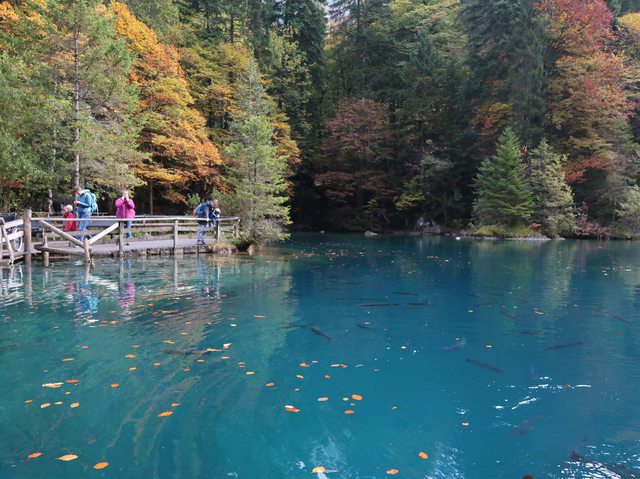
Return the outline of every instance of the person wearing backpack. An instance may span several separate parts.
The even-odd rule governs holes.
[[[78,221],[78,231],[87,231],[88,221],[92,213],[93,212],[97,211],[97,204],[95,195],[88,189],[82,189],[78,184],[74,189],[76,196],[76,200],[74,201],[77,211],[77,216],[80,221]],[[81,241],[83,241],[85,235],[77,237]],[[91,235],[87,235],[87,238],[91,239]]]
[[[208,227],[214,226],[220,215],[220,211],[218,207],[218,199],[213,199],[199,205],[194,212],[194,216],[203,219],[198,221],[198,225]],[[198,231],[196,236],[205,236],[207,232],[203,231]],[[202,239],[198,239],[197,244],[205,244],[204,238]]]

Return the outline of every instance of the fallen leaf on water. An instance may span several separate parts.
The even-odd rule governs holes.
[[[285,406],[285,410],[291,412],[299,412],[300,410],[292,406]]]
[[[115,384],[111,384],[111,387],[114,388],[119,386],[119,384],[117,383],[113,383]]]
[[[463,426],[467,426],[470,424],[468,423],[462,423]]]
[[[328,399],[328,397],[322,397],[317,399],[319,400],[317,401],[327,401]]]
[[[92,467],[95,469],[102,469],[108,466],[109,463],[107,462],[103,462],[99,463]]]
[[[355,400],[362,400],[362,396],[355,394],[353,394],[352,397]]]
[[[135,358],[136,356],[137,355],[129,354],[124,357],[131,358]]]
[[[186,371],[185,372],[190,370],[190,368],[187,368],[182,371]]]
[[[327,375],[325,375],[325,378],[330,379],[331,379],[331,376]]]
[[[165,343],[174,344],[174,342],[170,340],[166,340],[162,342]]]
[[[343,401],[347,401],[350,399],[348,397],[344,397],[343,400]]]
[[[392,469],[387,471],[386,470],[387,474],[393,475],[398,474],[399,471],[396,469]]]
[[[76,403],[72,403],[70,406],[70,408],[75,408],[79,406],[81,404],[77,402]]]
[[[315,467],[312,471],[312,473],[326,472],[326,469],[322,466],[318,466],[320,467]]]
[[[134,345],[131,347],[136,348],[140,347],[140,345]]]
[[[71,361],[75,359],[73,358],[67,358],[62,360],[63,362],[66,361]]]
[[[75,459],[79,456],[76,455],[70,454],[60,457],[56,459],[61,460],[67,462],[65,461],[70,461]]]
[[[300,389],[301,388],[296,388],[295,391],[299,391]]]
[[[340,364],[340,366],[344,367],[342,368],[347,368],[347,365],[343,364]]]
[[[428,455],[426,453],[422,452],[420,452],[419,455],[421,458],[426,459],[428,458]]]
[[[254,315],[254,317],[261,318],[265,318],[265,316],[259,315]]]
[[[53,403],[56,405],[63,404],[63,402],[61,401]]]
[[[161,365],[161,363],[155,363],[152,365],[157,366]]]
[[[45,408],[51,405],[49,404],[51,403],[45,403],[40,406],[41,408]]]
[[[68,380],[65,382],[70,383],[76,383],[80,381],[76,379],[70,379],[72,380]]]
[[[301,375],[296,375],[297,378],[305,378]]]
[[[168,416],[173,414],[173,412],[171,411],[166,411],[161,413],[157,416],[159,417],[163,417]]]
[[[243,362],[239,362],[238,365],[244,365],[247,363]]]
[[[252,375],[255,373],[252,371],[250,371],[245,373],[248,375]]]
[[[228,356],[225,356],[221,357],[221,359],[227,359],[230,357]]]
[[[274,383],[267,383],[266,386],[269,387],[274,385]]]
[[[34,458],[38,457],[43,454],[39,452],[38,452],[28,455],[28,458]]]
[[[309,367],[311,366],[307,364],[303,362],[303,363],[300,364],[301,367]]]
[[[29,403],[33,401],[31,400],[26,400],[25,403]]]
[[[338,367],[341,365],[339,364],[332,364],[331,367]]]
[[[42,387],[54,388],[58,388],[62,386],[65,383],[59,382],[57,383],[48,383],[42,384]]]
[[[172,403],[172,407],[175,407],[180,405],[180,403]]]
[[[354,411],[352,410],[347,410],[346,409],[345,414],[354,414]]]

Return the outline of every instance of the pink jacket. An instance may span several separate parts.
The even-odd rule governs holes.
[[[117,208],[116,213],[116,218],[122,218],[131,219],[135,217],[135,205],[132,199],[125,200],[122,198],[118,198],[115,203]]]

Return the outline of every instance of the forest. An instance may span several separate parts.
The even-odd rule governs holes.
[[[479,229],[488,235],[543,234],[550,236],[631,237],[640,227],[640,0],[332,0],[122,0],[8,0],[0,3],[0,196],[3,210],[46,210],[53,197],[69,197],[76,183],[97,193],[102,210],[110,211],[122,188],[131,188],[139,213],[189,214],[205,198],[218,198],[224,215],[232,213],[269,224],[268,238],[281,237],[283,229],[353,231],[410,230],[436,224],[443,230]]]

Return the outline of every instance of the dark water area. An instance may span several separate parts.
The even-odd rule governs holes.
[[[80,263],[61,261],[48,266],[2,268],[0,309],[0,478],[274,478],[380,478],[392,476],[410,478],[640,478],[640,244],[631,242],[571,241],[535,242],[489,242],[436,238],[300,234],[258,256],[210,256],[122,261],[100,259],[90,270]],[[326,472],[311,473],[321,465]]]

